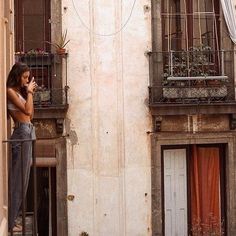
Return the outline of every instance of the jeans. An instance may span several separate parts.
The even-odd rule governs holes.
[[[24,199],[26,195],[29,179],[30,172],[30,168],[32,163],[32,141],[18,142],[20,141],[13,141],[11,146],[12,154],[11,165],[8,167],[10,168],[9,173],[9,212],[8,216],[9,228],[10,229],[14,227],[16,218],[17,218],[22,201],[22,159],[23,157],[23,177],[24,185],[23,183],[24,193]],[[36,139],[34,126],[30,123],[23,123],[17,122],[11,137],[12,140],[18,139],[19,140],[30,139],[34,140]],[[21,156],[22,153],[22,157]]]

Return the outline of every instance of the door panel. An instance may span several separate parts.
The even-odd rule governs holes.
[[[186,158],[186,149],[171,149],[169,150],[164,150],[164,191],[165,211],[164,209],[165,215],[165,236],[187,236],[187,181]]]

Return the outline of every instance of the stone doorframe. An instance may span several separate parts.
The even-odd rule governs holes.
[[[226,144],[226,158],[225,162],[226,186],[226,208],[227,226],[226,224],[227,235],[236,235],[236,167],[236,133],[232,132],[228,132],[220,133],[221,132],[209,133],[175,133],[170,132],[166,133],[160,133],[151,135],[152,153],[152,167],[151,165],[152,172],[151,176],[152,180],[152,236],[163,236],[163,203],[162,196],[163,192],[162,179],[162,150],[161,152],[162,146],[169,145],[179,145],[202,144]]]
[[[67,236],[68,234],[68,225],[67,204],[67,167],[66,142],[66,138],[64,137],[60,137],[62,138],[57,139],[55,146],[56,157],[57,161],[56,172],[56,186],[57,212],[56,216],[57,218],[57,236]]]

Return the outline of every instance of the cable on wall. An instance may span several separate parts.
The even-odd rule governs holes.
[[[121,32],[127,25],[130,20],[133,13],[134,7],[136,3],[136,0],[134,0],[130,13],[127,19],[123,25],[122,25],[120,29],[112,33],[104,34],[99,33],[91,30],[86,24],[81,17],[75,5],[74,0],[71,0],[72,2],[73,7],[82,25],[91,33],[98,36],[109,36],[107,37],[113,36]]]

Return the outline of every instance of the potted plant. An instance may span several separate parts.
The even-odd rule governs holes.
[[[66,50],[65,46],[71,41],[67,39],[67,30],[65,30],[65,32],[61,34],[60,38],[59,38],[58,42],[47,42],[52,45],[56,48],[57,55],[58,54],[65,54]]]
[[[203,46],[193,47],[188,50],[190,51],[178,51],[180,52],[173,51],[166,56],[164,65],[163,82],[162,80],[163,88],[163,93],[165,98],[170,99],[200,99],[204,100],[211,99],[223,99],[227,94],[227,87],[221,83],[221,81],[217,79],[218,73],[216,69],[214,57],[214,50],[213,52],[210,46]]]
[[[34,103],[36,104],[40,104],[40,105],[49,103],[51,98],[51,91],[48,89],[43,85],[39,86],[38,86],[34,96]]]

